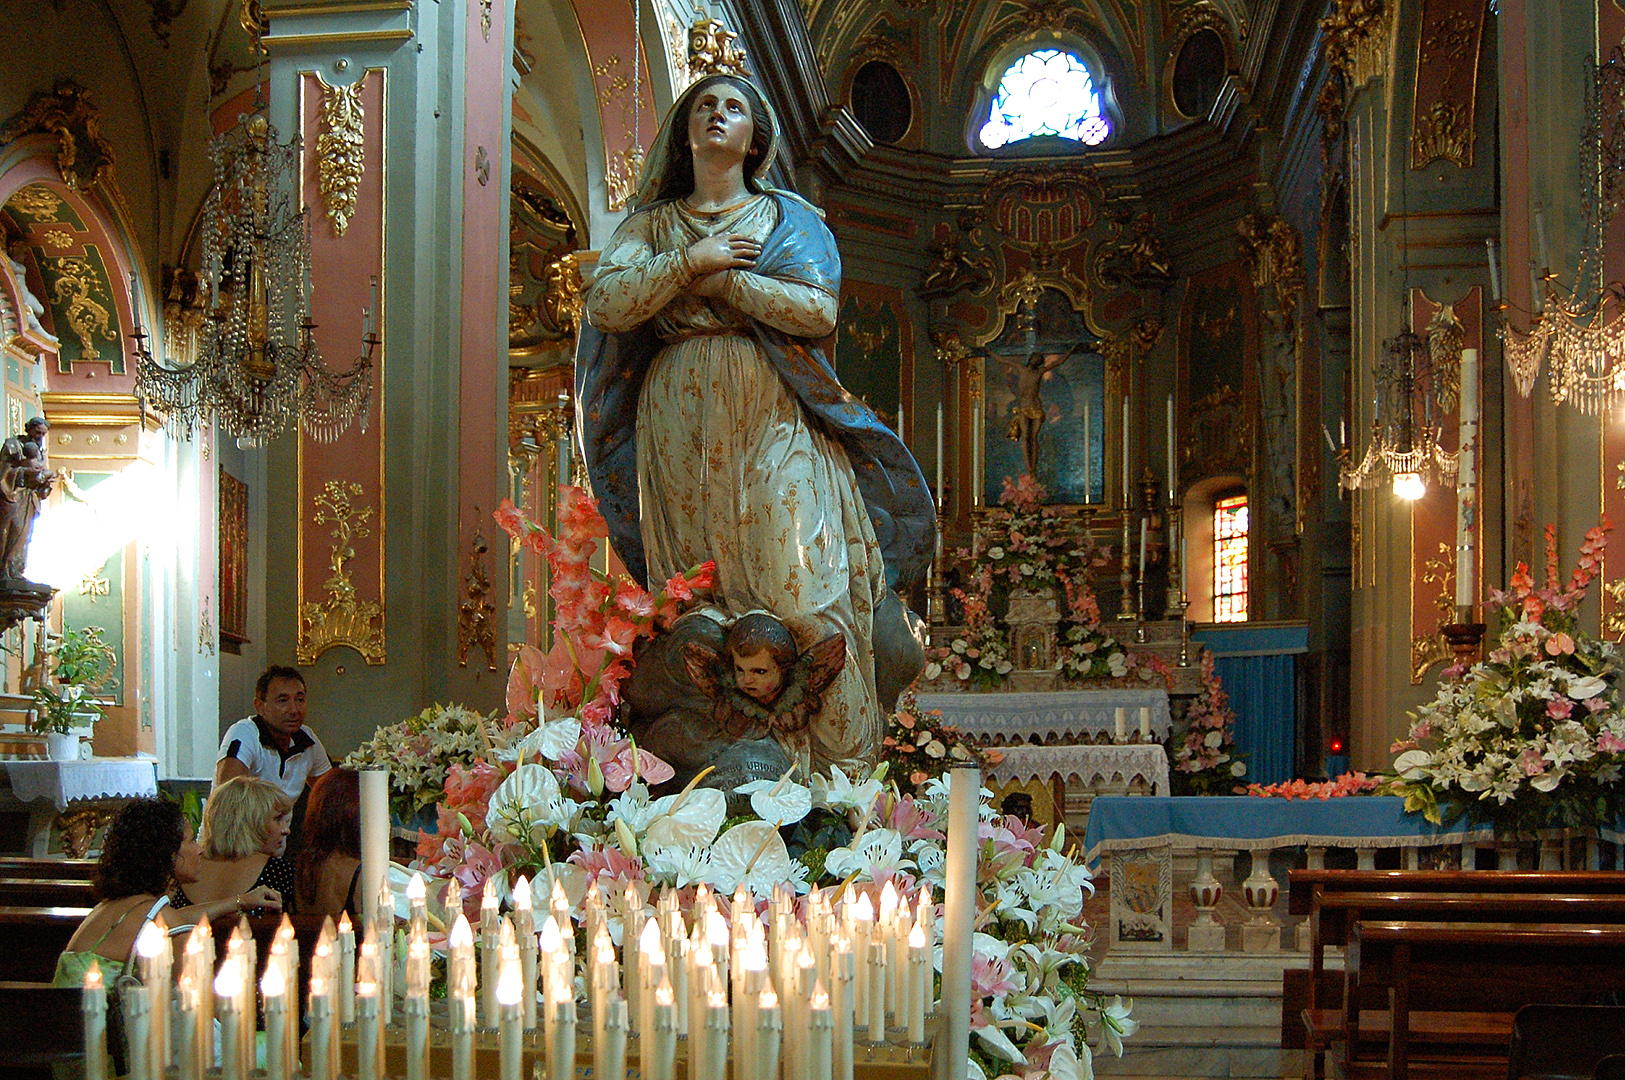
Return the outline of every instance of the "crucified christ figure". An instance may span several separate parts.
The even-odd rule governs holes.
[[[1021,442],[1026,472],[1036,478],[1039,448],[1039,434],[1046,418],[1041,398],[1042,383],[1045,377],[1072,357],[1079,346],[1075,345],[1065,353],[1045,353],[1034,349],[1024,359],[1002,356],[998,358],[1016,375],[1016,397],[1006,438]]]

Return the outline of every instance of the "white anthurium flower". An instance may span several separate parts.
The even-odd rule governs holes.
[[[838,878],[845,878],[857,873],[860,880],[876,880],[879,871],[892,870],[913,866],[913,861],[904,857],[903,837],[896,830],[876,827],[869,830],[860,837],[855,838],[849,846],[832,849],[826,857],[825,866],[826,872]]]
[[[812,790],[789,779],[789,771],[776,781],[763,779],[741,785],[733,789],[737,794],[749,794],[752,810],[763,822],[772,823],[782,827],[794,824],[805,818],[813,807]]]
[[[651,806],[651,813],[646,829],[645,848],[661,848],[673,846],[704,847],[714,839],[726,817],[726,795],[720,789],[697,787],[655,801]]]
[[[831,764],[829,778],[815,773],[811,780],[811,796],[813,805],[828,809],[834,812],[853,810],[866,813],[871,810],[883,787],[879,779],[873,777],[860,781],[849,777],[837,766]]]
[[[517,840],[525,837],[532,825],[558,817],[552,810],[563,810],[561,793],[557,779],[548,767],[534,763],[520,766],[502,782],[491,797],[485,822],[488,828],[498,835]]]
[[[1083,1047],[1083,1053],[1081,1057],[1074,1049],[1073,1041],[1069,1038],[1061,1041],[1052,1053],[1049,1063],[1048,1071],[1052,1080],[1093,1080],[1092,1054],[1086,1043]]]
[[[986,1075],[974,1058],[968,1058],[966,1063],[967,1065],[967,1080],[987,1080]]]
[[[515,749],[521,751],[528,760],[538,755],[549,761],[556,761],[577,746],[581,736],[581,725],[579,719],[571,714],[554,719],[541,721],[536,729],[515,744]]]
[[[975,1033],[989,1051],[1002,1059],[1018,1065],[1026,1064],[1026,1058],[1001,1028],[994,1024],[989,1024],[983,1027],[975,1029]]]
[[[1425,769],[1432,764],[1432,756],[1427,750],[1413,749],[1400,754],[1394,762],[1394,770],[1403,778],[1409,780],[1417,780],[1422,778]]]
[[[728,830],[710,848],[711,884],[721,894],[730,894],[742,883],[759,895],[771,893],[773,886],[790,878],[792,860],[778,830],[768,821],[743,822]]]

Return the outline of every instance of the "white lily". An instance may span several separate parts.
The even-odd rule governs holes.
[[[555,825],[567,825],[573,815],[564,804],[576,805],[563,797],[556,777],[547,766],[533,763],[522,765],[506,778],[493,794],[489,803],[485,823],[495,833],[516,840],[525,838],[532,826],[546,822]]]
[[[698,884],[709,879],[712,874],[708,852],[704,847],[690,847],[679,844],[648,851],[643,855],[645,867],[651,874],[670,881],[674,886],[680,888]]]
[[[827,873],[842,879],[857,873],[859,880],[876,880],[887,872],[915,865],[904,856],[903,837],[896,830],[884,828],[872,828],[846,846],[833,849],[826,855],[825,868]]]
[[[1140,1023],[1129,1016],[1134,1004],[1131,998],[1125,1006],[1121,995],[1115,995],[1110,1003],[1103,1003],[1098,1024],[1097,1044],[1111,1050],[1115,1056],[1122,1057],[1122,1040],[1131,1036],[1137,1031]]]
[[[829,778],[816,774],[811,778],[811,792],[813,804],[837,812],[852,810],[867,814],[873,807],[876,799],[882,791],[882,782],[872,776],[860,782],[848,777],[838,766],[831,765]]]

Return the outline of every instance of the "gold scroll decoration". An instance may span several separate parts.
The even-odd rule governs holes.
[[[371,535],[370,524],[375,507],[363,504],[364,490],[360,482],[328,480],[315,499],[317,511],[312,520],[316,525],[331,525],[329,576],[324,585],[327,596],[323,601],[307,601],[300,605],[296,658],[299,665],[311,665],[330,648],[343,645],[356,649],[370,666],[385,663],[384,605],[379,601],[358,599],[348,564],[355,556],[354,542]]]
[[[1440,158],[1463,168],[1472,166],[1475,137],[1476,83],[1485,6],[1475,0],[1423,0],[1415,82],[1413,86],[1410,168],[1421,169]]]
[[[361,97],[361,80],[347,87],[332,87],[318,77],[321,88],[322,129],[318,135],[319,188],[326,215],[335,236],[342,237],[356,208],[360,181],[364,168],[364,115]]]
[[[1424,586],[1437,584],[1439,591],[1434,603],[1440,615],[1439,625],[1455,622],[1454,595],[1454,552],[1451,545],[1440,542],[1438,555],[1424,562],[1416,591],[1421,592]],[[1412,685],[1421,685],[1427,671],[1437,664],[1450,664],[1454,654],[1435,626],[1430,632],[1418,633],[1413,625],[1410,656],[1411,662],[1410,680]]]
[[[0,147],[27,135],[43,133],[56,137],[57,143],[56,164],[67,186],[74,191],[86,191],[108,177],[115,163],[113,145],[99,132],[99,110],[92,100],[89,90],[70,79],[59,81],[50,92],[34,92],[23,108],[0,127]]]
[[[95,361],[101,357],[94,343],[99,336],[117,344],[118,338],[114,328],[112,311],[97,300],[95,295],[103,277],[88,259],[80,256],[65,256],[53,260],[50,269],[54,271],[52,302],[60,308],[65,305],[65,314],[68,327],[80,341],[82,350],[79,359],[83,361]]]
[[[488,543],[483,534],[477,531],[471,541],[468,556],[469,569],[465,577],[465,598],[460,602],[457,633],[459,667],[467,667],[469,654],[476,644],[484,651],[487,660],[486,669],[492,672],[498,671],[498,655],[496,643],[496,611],[489,599],[492,587],[486,565]]]
[[[1320,23],[1325,35],[1327,61],[1347,82],[1351,92],[1386,71],[1393,18],[1397,0],[1333,0],[1332,10]]]

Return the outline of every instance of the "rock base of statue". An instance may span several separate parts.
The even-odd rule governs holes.
[[[44,619],[47,608],[56,591],[54,588],[19,577],[0,577],[0,631],[9,629],[27,619]]]

